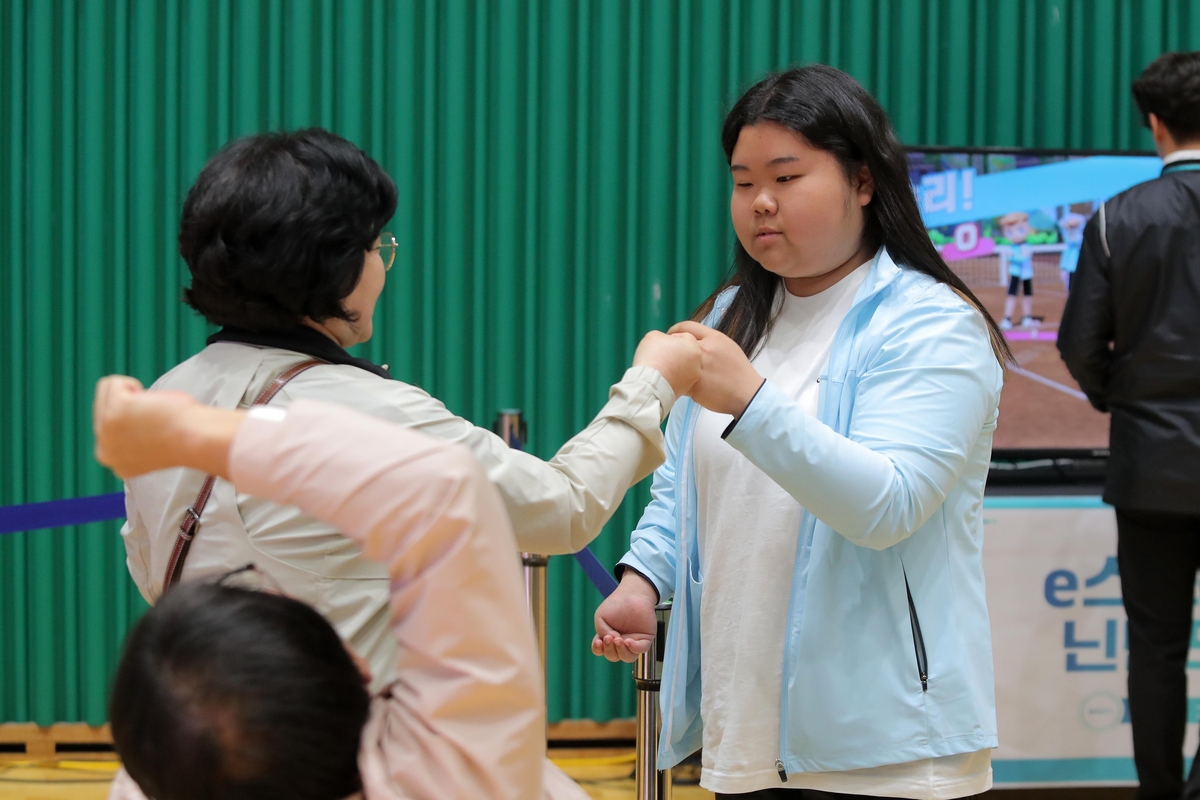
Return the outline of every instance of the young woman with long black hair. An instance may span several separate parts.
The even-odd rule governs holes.
[[[933,248],[922,223],[908,177],[906,156],[879,104],[847,74],[815,65],[772,76],[755,85],[736,103],[725,121],[722,140],[733,180],[731,214],[737,238],[734,275],[686,322],[671,330],[695,335],[703,352],[702,377],[667,423],[668,460],[655,474],[651,501],[622,560],[621,587],[597,609],[593,651],[612,660],[631,660],[649,646],[655,601],[674,596],[674,610],[664,646],[662,768],[703,747],[702,785],[724,796],[823,797],[827,794],[949,799],[976,794],[991,786],[990,750],[997,744],[991,647],[982,568],[982,499],[1004,370],[1010,353],[994,320]]]

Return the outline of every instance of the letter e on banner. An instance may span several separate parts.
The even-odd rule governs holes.
[[[1058,596],[1060,592],[1070,592],[1078,590],[1078,580],[1075,574],[1068,570],[1059,569],[1051,572],[1046,578],[1044,586],[1045,599],[1051,606],[1060,608],[1073,606],[1076,601],[1072,598],[1064,599]]]

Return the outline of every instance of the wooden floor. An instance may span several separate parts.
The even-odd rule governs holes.
[[[112,775],[116,768],[116,763],[74,764],[68,761],[53,767],[48,761],[46,766],[6,765],[0,764],[0,800],[106,800]],[[631,778],[581,778],[580,783],[594,800],[634,800],[634,786]],[[679,786],[674,789],[673,800],[712,800],[712,794],[695,786]]]
[[[118,764],[111,762],[41,762],[42,766],[31,766],[24,762],[0,762],[0,800],[105,800]]]
[[[110,782],[117,766],[114,762],[95,761],[25,762],[0,762],[0,800],[106,800]],[[575,778],[594,800],[634,800],[634,785],[627,766],[621,763],[610,763],[614,757],[590,759],[592,763],[585,763],[583,758],[564,759],[563,768]],[[1065,789],[994,790],[985,796],[990,800],[1129,800],[1133,795],[1134,789],[1096,788]],[[673,800],[712,800],[713,795],[697,786],[675,784]]]
[[[583,787],[594,800],[633,800],[635,796],[634,784],[631,779],[617,781],[595,782],[580,781]],[[713,794],[697,786],[675,786],[673,792],[673,800],[711,800],[715,798]]]

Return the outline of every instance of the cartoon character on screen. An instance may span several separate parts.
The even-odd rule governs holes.
[[[1012,243],[1009,248],[1008,265],[1010,279],[1001,328],[1006,331],[1013,327],[1012,318],[1019,289],[1023,289],[1022,307],[1023,315],[1021,326],[1028,327],[1035,324],[1032,314],[1033,282],[1033,272],[1032,251],[1026,242],[1031,231],[1028,214],[1024,212],[1013,212],[1000,217],[998,221],[1004,237]]]
[[[1057,222],[1065,247],[1060,260],[1060,268],[1064,287],[1069,293],[1072,280],[1079,258],[1087,217],[1068,210]]]

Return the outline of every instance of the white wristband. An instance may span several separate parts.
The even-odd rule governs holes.
[[[281,422],[287,417],[287,411],[283,408],[260,405],[256,405],[251,407],[248,411],[248,417],[255,419],[273,422]]]

